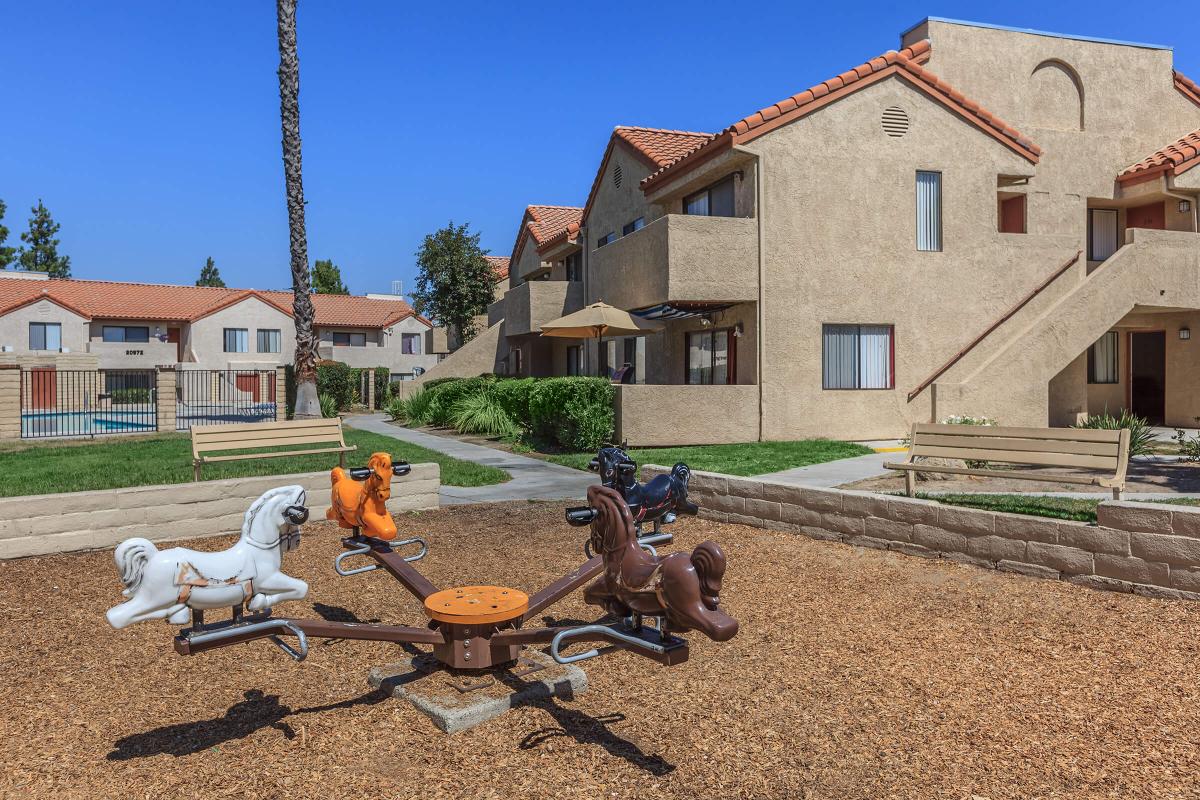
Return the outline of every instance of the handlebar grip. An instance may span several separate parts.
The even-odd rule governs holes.
[[[598,515],[598,510],[585,506],[583,507],[571,507],[566,509],[565,516],[567,523],[575,527],[582,527],[590,524],[595,520]]]
[[[372,470],[368,467],[350,467],[345,473],[354,480],[359,481],[366,480],[372,474]]]
[[[392,472],[394,476],[403,476],[408,475],[411,471],[411,465],[407,462],[399,462],[394,464],[393,463]]]
[[[623,473],[632,473],[637,471],[637,466],[635,463],[627,462],[626,463],[622,463],[618,466],[618,470]]]
[[[588,466],[589,470],[594,471],[598,471],[599,467],[599,463],[598,459],[594,458],[590,460]]]

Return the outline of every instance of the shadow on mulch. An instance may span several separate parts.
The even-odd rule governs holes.
[[[518,746],[520,750],[534,750],[552,739],[568,737],[583,745],[598,745],[613,756],[623,759],[633,766],[646,771],[659,778],[674,771],[676,766],[657,755],[647,754],[636,744],[611,732],[607,726],[625,721],[626,716],[619,712],[595,717],[574,709],[566,708],[550,700],[538,700],[526,705],[546,711],[558,725],[541,728],[530,733],[522,739]]]
[[[296,735],[294,730],[284,719],[291,716],[345,709],[360,705],[373,705],[389,699],[390,695],[386,692],[377,690],[351,699],[321,706],[293,709],[280,703],[278,695],[267,695],[259,689],[244,691],[245,700],[230,707],[222,717],[194,722],[172,724],[122,738],[115,743],[114,748],[106,757],[109,761],[121,761],[164,754],[178,757],[191,755],[217,747],[221,744],[246,737],[260,729],[268,727],[281,731],[286,739],[293,739]]]

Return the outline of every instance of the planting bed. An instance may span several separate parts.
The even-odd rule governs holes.
[[[1152,600],[819,541],[796,535],[686,518],[676,525],[677,550],[711,537],[723,545],[731,562],[721,602],[742,624],[738,637],[720,646],[693,634],[690,662],[668,669],[624,652],[586,663],[590,689],[575,699],[528,706],[461,734],[446,737],[412,706],[367,690],[367,670],[396,659],[399,651],[379,643],[313,641],[308,661],[296,665],[264,641],[182,659],[170,650],[172,627],[156,622],[112,632],[102,612],[121,599],[110,552],[0,562],[0,729],[5,751],[0,795],[7,797],[723,797],[872,798],[1193,797],[1200,793],[1200,691],[1196,604]],[[400,517],[400,531],[427,534],[431,552],[418,566],[438,586],[493,583],[532,590],[578,563],[584,532],[562,524],[562,503],[456,507]],[[286,571],[311,583],[309,600],[282,606],[280,614],[420,624],[420,606],[385,575],[335,576],[330,563],[341,547],[329,522],[306,525],[302,549],[285,557]],[[556,620],[597,618],[578,593],[552,608]],[[224,549],[228,539],[199,541],[204,549]]]

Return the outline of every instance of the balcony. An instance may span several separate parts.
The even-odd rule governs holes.
[[[667,302],[750,302],[758,299],[758,263],[757,220],[750,218],[667,215],[634,232],[590,253],[588,266],[591,279],[590,296],[624,309],[640,308]]]
[[[505,335],[512,336],[538,332],[543,324],[583,307],[583,286],[581,282],[565,281],[534,281],[524,283],[505,294]]]

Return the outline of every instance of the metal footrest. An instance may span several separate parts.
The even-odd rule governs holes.
[[[372,544],[368,541],[363,541],[335,557],[334,564],[334,569],[337,574],[344,577],[368,572],[379,568],[379,564],[371,564],[361,567],[349,569],[343,568],[342,564],[345,559],[359,555],[368,555],[372,550]],[[422,537],[413,537],[408,539],[397,541],[391,544],[393,548],[413,544],[420,544],[420,549],[417,554],[402,558],[406,563],[421,560],[428,552],[428,544]],[[348,542],[353,540],[344,540]]]
[[[673,540],[673,533],[665,532],[667,533],[655,533],[647,534],[638,538],[638,544],[645,550],[657,558],[657,552],[653,545],[658,544],[670,544]],[[590,539],[585,541],[584,546],[585,557],[590,559],[596,555],[592,552]]]
[[[303,661],[308,653],[307,637],[303,630],[286,619],[276,619],[265,616],[220,623],[207,627],[194,627],[181,632],[181,637],[190,645],[201,645],[236,638],[242,641],[246,641],[256,638],[267,638],[296,661]],[[299,644],[295,648],[283,641],[275,631],[286,631],[297,638]]]
[[[568,640],[585,636],[594,640],[597,636],[610,641],[619,648],[650,657],[667,665],[685,660],[687,653],[687,641],[681,638],[665,634],[661,630],[643,627],[634,628],[623,624],[609,626],[594,624],[564,630],[555,635],[550,645],[550,654],[558,664],[570,664],[600,656],[602,652],[597,648],[571,656],[563,655],[561,651]]]

